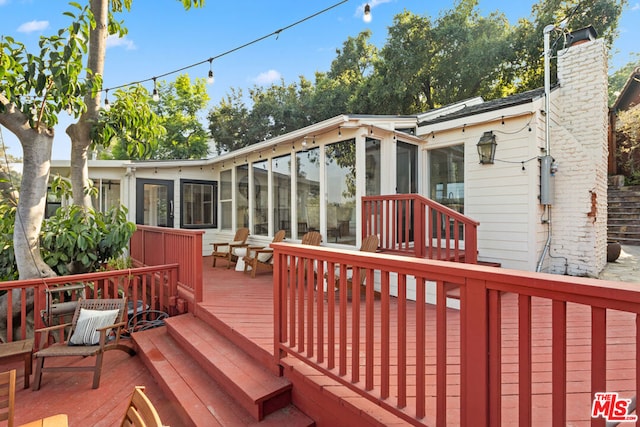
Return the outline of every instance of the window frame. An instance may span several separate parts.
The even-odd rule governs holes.
[[[185,229],[208,229],[217,228],[218,224],[218,181],[212,180],[184,179],[180,179],[180,228]],[[185,210],[183,205],[184,201],[185,185],[189,184],[208,185],[212,186],[212,196],[213,198],[211,202],[212,206],[212,224],[185,224],[184,220]]]

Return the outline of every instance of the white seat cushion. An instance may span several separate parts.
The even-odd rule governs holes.
[[[69,345],[95,345],[99,343],[100,333],[95,330],[97,329],[112,325],[114,324],[119,311],[118,309],[110,310],[92,310],[81,308],[80,311],[74,332],[69,341]]]

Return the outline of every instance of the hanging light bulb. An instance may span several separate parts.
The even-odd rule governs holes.
[[[157,87],[156,77],[153,77],[153,86],[154,84],[152,96],[153,101],[158,102],[160,98],[159,95],[159,93]]]
[[[213,58],[211,58],[209,59],[210,69],[208,73],[207,83],[209,84],[213,84],[215,80],[214,75],[214,71],[213,73],[212,66]]]
[[[109,111],[110,109],[110,104],[108,98],[108,89],[105,89],[105,94],[104,107],[105,111]]]
[[[367,3],[364,8],[363,22],[367,23],[371,22],[372,19],[371,14],[371,8],[369,4]]]

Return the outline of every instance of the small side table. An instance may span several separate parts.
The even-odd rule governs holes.
[[[9,362],[17,360],[24,360],[24,388],[29,388],[30,376],[32,372],[32,355],[34,340],[31,338],[29,339],[0,344],[0,362]]]
[[[234,253],[237,257],[237,261],[235,267],[235,271],[239,271],[243,272],[245,267],[244,256],[246,256],[248,251],[247,247],[240,247],[242,248],[238,248],[234,249]]]

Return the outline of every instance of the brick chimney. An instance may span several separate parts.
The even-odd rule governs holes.
[[[554,258],[550,267],[553,272],[562,273],[566,270],[569,275],[596,277],[606,264],[607,226],[608,97],[607,92],[608,84],[607,49],[603,39],[593,39],[593,33],[587,29],[579,43],[575,43],[557,53],[559,88],[552,93],[551,137],[550,150],[559,166],[555,181],[555,203],[553,207],[553,232],[552,255],[566,258],[566,267],[564,259]]]

